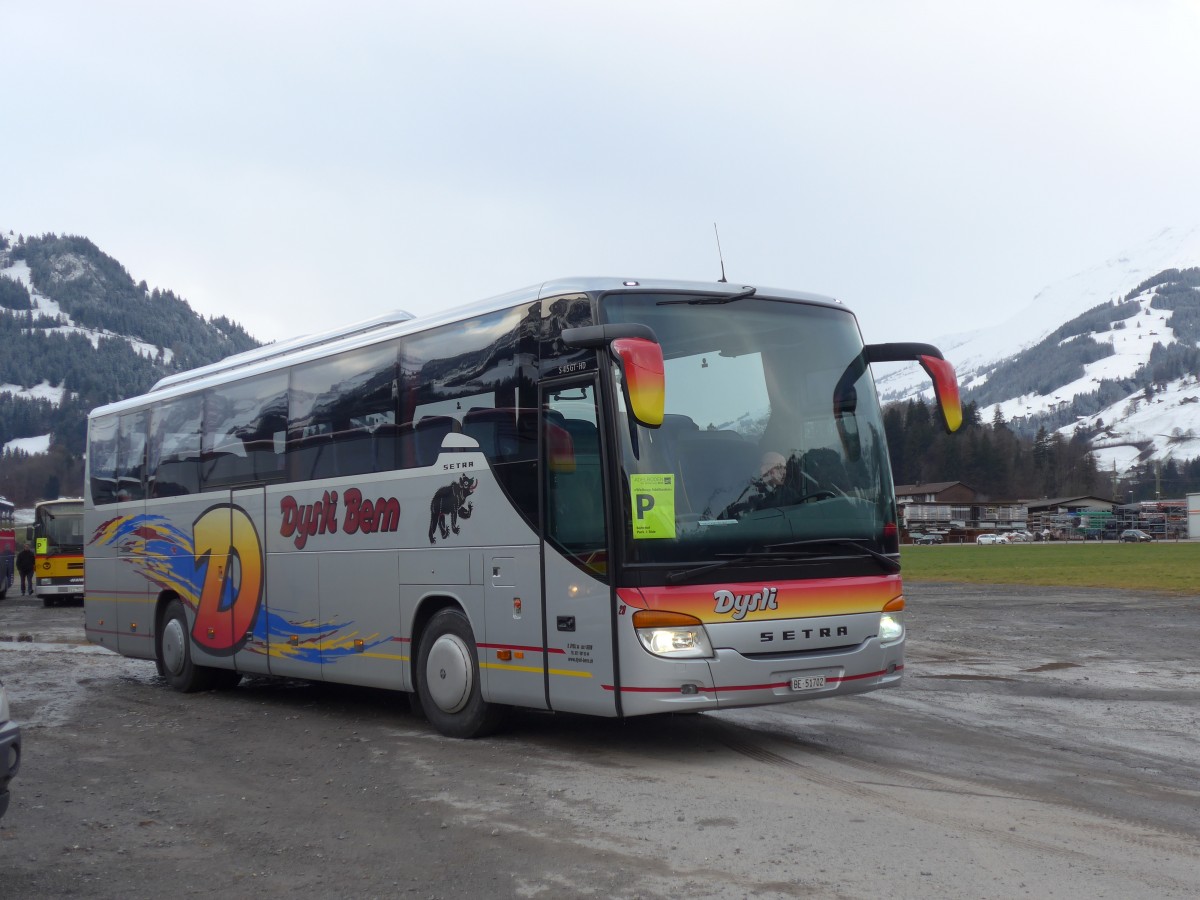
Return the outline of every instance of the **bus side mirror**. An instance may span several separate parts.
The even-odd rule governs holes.
[[[644,426],[654,428],[660,427],[664,419],[665,397],[664,363],[661,346],[656,342],[640,338],[621,338],[612,342],[611,348],[622,370],[622,379],[627,406],[636,421]]]
[[[618,323],[563,329],[562,340],[569,347],[598,349],[607,346],[621,370],[626,406],[635,421],[646,427],[657,428],[663,423],[665,404],[665,379],[662,349],[652,329],[645,325],[634,323]]]
[[[915,361],[920,363],[932,380],[936,397],[947,433],[952,433],[958,430],[962,423],[962,413],[958,382],[953,365],[944,359],[940,350],[932,345],[920,343],[889,343],[864,346],[863,357],[866,363],[885,362]]]

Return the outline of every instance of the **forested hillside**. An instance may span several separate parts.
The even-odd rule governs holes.
[[[921,398],[886,406],[884,423],[896,484],[948,481],[962,481],[990,500],[1009,500],[1094,495],[1125,502],[1183,497],[1188,492],[1200,491],[1200,458],[1180,463],[1170,459],[1161,466],[1147,461],[1118,476],[1098,469],[1088,435],[1080,431],[1068,439],[1042,428],[1032,438],[1017,434],[999,415],[990,423],[981,422],[977,402],[964,403],[964,424],[956,434],[946,435],[937,412]]]
[[[150,289],[144,281],[136,282],[123,266],[84,237],[48,235],[38,237],[0,236],[0,402],[0,446],[16,439],[50,435],[50,452],[37,455],[13,448],[0,455],[0,493],[23,505],[48,494],[78,494],[82,489],[82,465],[87,411],[97,406],[143,392],[165,374],[197,367],[259,345],[240,325],[222,316],[206,320],[170,290]]]

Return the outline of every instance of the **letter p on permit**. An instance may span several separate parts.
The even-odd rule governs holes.
[[[631,529],[633,539],[674,539],[676,535],[674,479],[670,474],[637,473],[630,476],[630,509],[632,516]]]

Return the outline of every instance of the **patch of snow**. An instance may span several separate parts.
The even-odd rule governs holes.
[[[3,446],[3,450],[8,451],[20,450],[30,454],[43,454],[48,452],[50,441],[50,434],[32,437],[18,438],[6,442]]]
[[[31,280],[31,272],[26,261],[20,260],[7,267],[0,269],[0,273],[17,281],[23,284],[28,290],[33,291]]]
[[[6,383],[0,385],[0,393],[7,393],[30,400],[39,399],[49,400],[52,404],[57,405],[61,404],[65,392],[65,388],[52,386],[48,381],[42,381],[41,383],[28,389],[24,388],[20,385]]]
[[[1169,459],[1185,460],[1200,457],[1200,377],[1189,376],[1169,383],[1148,401],[1142,393],[1124,399],[1099,412],[1080,421],[1083,426],[1094,429],[1097,420],[1102,420],[1108,428],[1093,441],[1097,458],[1103,462],[1102,469],[1110,468],[1115,460],[1120,471],[1128,451],[1120,448],[1137,443],[1153,444],[1146,456],[1147,460],[1164,462]],[[1074,426],[1069,426],[1059,431],[1068,437]],[[1137,458],[1124,464],[1127,469]]]

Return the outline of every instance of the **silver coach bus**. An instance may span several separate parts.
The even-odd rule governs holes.
[[[727,284],[586,278],[552,282],[418,320],[401,313],[313,337],[274,344],[159,381],[148,393],[94,410],[89,419],[86,489],[86,629],[90,640],[126,655],[155,660],[160,674],[181,692],[233,687],[246,674],[344,682],[410,692],[438,731],[458,738],[487,734],[510,706],[614,717],[751,706],[868,691],[900,682],[905,638],[895,497],[870,362],[917,359],[931,375],[948,430],[962,421],[954,372],[927,344],[864,345],[855,318],[841,303],[811,294]]]

